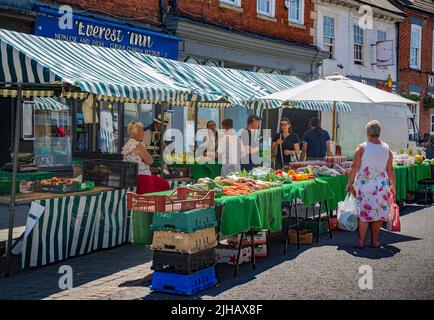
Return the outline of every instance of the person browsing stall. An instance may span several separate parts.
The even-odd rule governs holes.
[[[160,135],[162,128],[161,114],[154,119],[152,124],[145,128],[144,129],[144,140],[143,140],[146,146],[155,147],[159,149],[161,141]],[[169,118],[165,116],[164,119],[164,126],[168,126],[169,122]],[[158,151],[157,153],[159,153],[159,150]]]
[[[222,165],[221,174],[222,177],[227,177],[231,173],[239,172],[241,169],[240,161],[241,163],[241,157],[245,154],[245,150],[240,138],[236,133],[236,132],[233,128],[233,119],[224,119],[222,122],[222,128],[225,134],[220,139],[218,145],[218,151],[219,161]]]
[[[127,162],[133,162],[138,164],[137,187],[137,194],[141,194],[153,192],[169,190],[170,188],[168,182],[156,176],[151,175],[150,166],[153,162],[153,158],[146,149],[146,146],[144,142],[145,136],[144,125],[140,122],[129,122],[127,129],[127,133],[130,138],[127,143],[123,146],[122,150],[123,160]]]
[[[204,153],[204,156],[206,156],[210,158],[217,158],[218,140],[218,134],[217,127],[216,123],[212,120],[211,120],[207,122],[206,127],[208,131],[207,132],[204,138],[203,146],[207,149]]]
[[[380,123],[375,120],[367,123],[366,128],[367,141],[362,144],[357,148],[346,189],[348,193],[352,193],[356,199],[356,205],[359,216],[358,233],[358,248],[362,249],[365,245],[365,239],[369,226],[371,226],[371,247],[375,248],[379,247],[378,238],[382,224],[386,218],[391,205],[391,200],[395,197],[396,184],[395,175],[393,167],[393,155],[388,145],[380,140],[381,128]]]
[[[241,170],[251,171],[254,168],[260,166],[259,149],[260,151],[258,135],[260,124],[262,118],[255,115],[249,115],[246,128],[242,129],[241,138],[245,151],[245,155],[242,159],[241,164]]]
[[[287,165],[291,162],[291,155],[297,156],[300,150],[300,142],[299,138],[296,134],[292,132],[292,126],[288,118],[285,117],[281,119],[280,126],[281,131],[273,137],[272,144],[272,153],[276,155],[276,159],[275,168],[280,169]]]
[[[331,139],[329,133],[325,130],[321,128],[319,118],[313,117],[310,121],[310,129],[306,131],[303,137],[303,145],[302,150],[301,161],[310,160],[323,160],[327,156],[331,155],[330,149]]]

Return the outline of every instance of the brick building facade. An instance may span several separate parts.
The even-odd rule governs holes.
[[[429,0],[417,0],[412,2],[404,0],[405,1],[393,1],[398,6],[405,12],[406,16],[405,20],[399,25],[399,49],[398,78],[399,92],[403,94],[419,95],[419,107],[412,109],[418,120],[421,137],[434,134],[434,112],[426,104],[424,98],[434,94],[434,87],[430,79],[434,74],[433,56],[434,36],[433,32],[434,26],[434,3]],[[415,53],[411,56],[411,51],[416,52],[410,47],[419,48],[421,54]],[[413,38],[420,34],[420,40],[414,38],[412,43],[412,29],[413,31]],[[413,60],[416,56],[416,61]]]

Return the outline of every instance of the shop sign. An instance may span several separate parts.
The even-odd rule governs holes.
[[[127,27],[122,25],[89,18],[73,14],[71,18],[72,20],[72,28],[66,28],[59,22],[63,14],[51,9],[39,8],[35,23],[35,35],[47,37],[70,42],[86,44],[116,49],[138,52],[176,60],[178,57],[178,45],[180,38],[141,29]]]

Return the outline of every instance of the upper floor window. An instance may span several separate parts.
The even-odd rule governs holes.
[[[411,26],[411,30],[410,51],[410,67],[420,69],[421,67],[421,34],[422,30],[421,26],[413,24]]]
[[[268,16],[273,17],[275,16],[275,0],[257,0],[257,13],[259,14]]]
[[[304,24],[304,0],[288,0],[287,5],[288,3],[288,18],[290,22],[292,22],[300,24]]]
[[[387,35],[386,37],[386,32],[382,31],[377,31],[377,42],[381,42],[386,41]]]
[[[335,34],[335,19],[331,17],[325,16],[323,18],[323,50],[329,52],[330,56],[329,59],[334,59]]]
[[[226,3],[234,6],[241,7],[241,0],[220,0],[220,2]]]
[[[354,63],[357,64],[363,64],[363,58],[364,58],[363,54],[364,48],[364,38],[363,29],[361,29],[358,25],[354,25],[354,32],[353,30],[354,36]]]

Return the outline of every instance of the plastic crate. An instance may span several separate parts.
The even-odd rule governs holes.
[[[215,268],[214,266],[189,275],[185,275],[172,273],[160,272],[154,272],[152,280],[151,289],[153,291],[182,295],[190,295],[204,290],[215,285],[217,282]]]
[[[31,181],[40,181],[40,180],[52,178],[54,175],[52,172],[38,171],[34,172],[30,172],[24,173],[17,172],[17,182],[22,181],[20,180]],[[6,178],[7,180],[11,180],[12,178],[12,172],[8,171],[0,171],[0,178]]]
[[[198,271],[216,265],[215,249],[213,248],[205,250],[192,254],[186,254],[167,252],[158,251],[154,251],[153,258],[153,264],[151,268],[152,270],[162,272],[167,272],[185,274],[191,274]]]
[[[75,192],[81,191],[81,184],[79,183],[73,183],[75,184],[71,184],[53,185],[55,186],[49,185],[41,185],[39,191],[44,192],[60,194]]]
[[[165,251],[172,252],[187,253],[191,254],[203,250],[215,247],[217,243],[215,228],[209,228],[190,233],[183,233],[160,231],[154,231],[152,249],[158,251]]]
[[[170,231],[190,233],[203,229],[217,226],[215,207],[211,207],[209,208],[205,208],[187,211],[180,212],[166,213],[154,213],[151,228],[155,231]]]
[[[119,188],[126,188],[136,186],[137,173],[138,173],[137,163],[126,162],[118,160],[89,159],[83,161],[83,176],[84,180],[89,180],[94,181],[96,186],[101,186]]]
[[[204,208],[208,208],[214,206],[215,190],[195,190],[184,187],[178,187],[169,195],[139,195],[131,192],[127,193],[127,204],[128,210],[162,213],[167,212],[176,212]]]
[[[0,179],[0,195],[7,195],[11,193],[12,184],[12,180],[1,178]],[[18,193],[20,189],[20,184],[18,180],[17,179],[16,188],[16,192]]]
[[[313,221],[312,219],[304,220],[301,218],[299,218],[299,229],[306,229],[310,230],[313,234],[315,236],[317,235],[318,225],[317,219],[316,217]],[[328,220],[326,216],[322,216],[320,222],[320,235],[327,233],[329,231]],[[295,224],[296,223],[296,219],[295,218],[291,218],[291,224]]]

